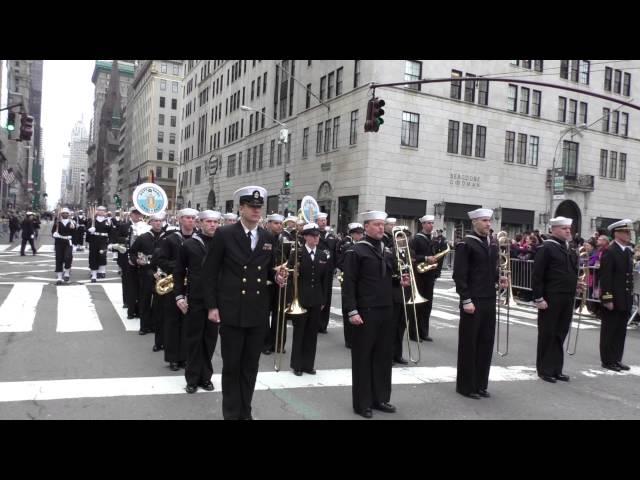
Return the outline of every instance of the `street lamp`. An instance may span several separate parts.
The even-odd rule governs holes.
[[[443,201],[442,202],[434,204],[434,212],[439,218],[443,216],[445,208],[446,203]]]
[[[244,111],[253,111],[257,113],[259,113],[272,120],[278,124],[285,128],[288,128],[287,125],[264,113],[251,107],[244,105],[240,105],[240,109]]]

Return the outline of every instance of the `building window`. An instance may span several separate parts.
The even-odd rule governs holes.
[[[158,133],[158,143],[163,143],[164,141],[164,132],[160,131]]]
[[[316,153],[321,153],[322,149],[322,141],[323,123],[319,123],[317,126],[317,138]]]
[[[166,80],[162,79],[160,81],[160,90],[162,91],[166,91]]]
[[[162,178],[162,167],[156,167],[155,175],[157,179]]]
[[[247,149],[246,166],[246,172],[250,172],[251,170],[251,148],[249,148]]]
[[[569,61],[567,60],[561,60],[560,67],[560,78],[567,79],[568,79],[568,73]]]
[[[331,99],[334,95],[333,96],[334,80],[334,72],[332,72],[328,74],[327,91],[327,99]]]
[[[253,130],[253,120],[254,116],[252,113],[249,118],[249,134],[251,134]]]
[[[338,147],[339,137],[340,117],[335,117],[333,121],[333,132],[332,145],[332,149],[337,149]]]
[[[541,113],[541,91],[535,90],[533,90],[532,105],[531,114],[535,117],[540,117]]]
[[[257,151],[258,147],[256,146],[253,147],[253,152],[252,167],[253,171],[255,171],[257,166]]]
[[[522,67],[527,69],[531,69],[531,60],[521,60],[522,64]]]
[[[611,91],[612,87],[612,79],[613,69],[610,67],[605,67],[604,88],[605,91]]]
[[[534,60],[534,70],[539,72],[543,72],[543,60]]]
[[[450,98],[457,99],[461,99],[461,81],[452,81],[450,89]],[[453,78],[462,77],[462,71],[452,70],[451,77]]]
[[[627,113],[622,112],[621,114],[620,121],[620,134],[625,137],[628,136],[628,122],[629,114]]]
[[[459,122],[457,121],[449,120],[448,125],[448,140],[447,153],[458,154],[459,132]]]
[[[603,108],[602,125],[602,131],[608,133],[609,131],[610,113],[610,109],[606,108]]]
[[[170,150],[168,154],[168,160],[170,161],[174,161],[175,159],[175,151],[171,150]]]
[[[537,166],[538,164],[539,141],[539,137],[535,136],[529,136],[529,165],[533,166]]]
[[[489,82],[486,80],[479,80],[478,83],[478,104],[483,105],[488,105],[488,98]]]
[[[227,165],[227,177],[231,177],[235,176],[235,166],[236,158],[235,153],[234,155],[230,155],[228,158]]]
[[[607,175],[608,153],[608,151],[604,149],[601,149],[600,158],[600,176],[602,177],[606,177]]]
[[[178,93],[178,86],[179,86],[178,82],[172,82],[172,93]]]
[[[165,115],[163,114],[159,114],[159,124],[160,126],[164,126],[165,122]]]
[[[242,166],[243,156],[243,152],[239,152],[238,155],[238,162],[237,164],[238,170],[237,172],[239,176],[242,172]]]
[[[261,83],[262,77],[259,76],[257,79],[257,82],[256,87],[257,85],[256,92],[256,97],[260,98],[261,88]]]
[[[631,74],[625,72],[624,74],[623,87],[623,95],[628,96],[630,96],[630,94]]]
[[[515,85],[509,84],[508,89],[508,100],[507,107],[509,111],[516,112],[517,110],[517,93],[518,87]]]
[[[618,112],[617,110],[612,112],[611,117],[611,129],[612,133],[617,134],[619,133],[619,127],[618,129],[619,123],[619,110]]]
[[[529,105],[530,89],[528,88],[522,87],[520,92],[521,96],[520,101],[520,113],[529,114]]]
[[[622,74],[621,70],[615,70],[614,73],[614,82],[613,89],[614,93],[621,93],[621,80]]]
[[[616,178],[617,174],[617,152],[613,151],[610,151],[609,173],[609,177],[612,178]]]
[[[619,171],[618,178],[623,181],[626,180],[626,154],[624,153],[620,153],[619,160]]]
[[[307,83],[306,94],[306,104],[305,102],[306,108],[305,106],[306,109],[310,108],[311,92],[312,83],[308,84]]]
[[[514,163],[515,141],[515,132],[507,131],[505,141],[505,162],[510,163]]]
[[[575,82],[578,82],[579,76],[579,60],[571,60],[570,69],[570,79]]]
[[[167,170],[167,178],[169,179],[173,179],[174,177],[174,168],[169,167]]]
[[[587,124],[588,106],[589,105],[585,102],[580,102],[579,123],[582,125]]]
[[[165,63],[161,63],[161,73],[167,73],[167,64]]]
[[[569,102],[569,123],[575,125],[577,120],[577,101],[575,100],[570,99]]]
[[[282,165],[282,143],[278,143],[277,148],[277,165]]]
[[[360,60],[355,60],[354,63],[354,83],[353,87],[356,88],[358,87],[360,78],[360,67],[361,65]]]
[[[307,158],[308,154],[308,145],[309,129],[308,127],[303,130],[302,158]]]
[[[269,166],[272,167],[274,166],[275,154],[275,140],[271,140],[270,147],[270,159]]]
[[[482,126],[476,126],[476,141],[475,156],[479,158],[485,158],[486,140],[486,127]]]
[[[466,80],[465,85],[464,100],[468,102],[475,103],[475,90],[476,82],[472,80]],[[468,73],[467,72],[466,77],[475,77],[476,75]]]
[[[588,85],[589,84],[590,70],[590,62],[587,60],[580,60],[580,67],[579,65],[580,71],[580,83]]]
[[[405,63],[405,81],[417,81],[421,80],[422,76],[422,62],[410,60],[406,60]],[[421,91],[421,84],[413,84],[411,85],[406,85],[406,88]]]
[[[578,149],[579,143],[563,140],[563,167],[565,175],[572,178],[577,178],[578,154]]]
[[[177,117],[175,116],[171,116],[170,121],[170,126],[172,127],[176,127],[177,125]]]
[[[263,94],[266,93],[267,85],[267,72],[265,72],[263,76]]]
[[[201,181],[201,166],[197,166],[195,172],[195,185],[199,185]]]
[[[157,149],[157,160],[163,160],[163,150],[161,149]]]
[[[160,107],[163,108],[165,107],[165,102],[166,98],[162,96],[160,98]]]
[[[329,150],[330,143],[331,137],[331,120],[327,120],[325,123],[325,129],[324,136],[325,134],[324,141],[324,152],[328,152]]]
[[[176,110],[177,110],[177,98],[176,100],[175,98],[171,100],[171,109]]]
[[[558,121],[561,122],[566,122],[566,115],[567,99],[564,97],[559,97],[558,110]]]
[[[518,136],[517,162],[517,163],[522,164],[527,164],[526,158],[527,148],[527,135],[519,133]]]
[[[320,94],[319,96],[320,100],[324,100],[326,84],[326,76],[322,76],[320,80]]]
[[[336,96],[338,96],[342,94],[343,88],[343,67],[340,67],[336,72]]]
[[[264,144],[260,144],[259,148],[259,152],[258,169],[262,170],[263,168],[263,148]]]
[[[351,146],[357,143],[357,126],[358,114],[358,110],[356,110],[351,112],[350,123],[350,138],[349,142]]]
[[[419,114],[408,112],[403,112],[402,115],[401,140],[401,145],[413,147],[418,147],[419,125]]]
[[[175,75],[179,75],[180,70],[180,66],[174,64],[173,67],[173,74]]]
[[[473,126],[472,124],[463,123],[462,138],[462,143],[461,154],[463,155],[472,156]]]

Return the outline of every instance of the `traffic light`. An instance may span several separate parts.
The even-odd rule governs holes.
[[[290,174],[289,172],[285,172],[284,184],[284,188],[290,188],[291,185]]]
[[[365,119],[364,131],[366,132],[370,132],[374,131],[373,127],[374,123],[373,112],[373,104],[374,100],[373,98],[368,101],[367,108],[366,121]]]
[[[20,140],[25,141],[30,141],[33,133],[33,126],[34,118],[31,116],[22,113],[21,119]]]
[[[372,112],[373,120],[374,120],[373,129],[374,132],[378,132],[380,127],[384,122],[383,116],[385,112],[383,108],[386,103],[384,100],[377,98],[373,100]]]
[[[15,112],[9,111],[8,113],[7,124],[6,129],[10,132],[15,130],[15,119],[16,115]]]
[[[118,194],[114,194],[113,197],[114,202],[117,208],[121,208],[121,199],[119,195]]]

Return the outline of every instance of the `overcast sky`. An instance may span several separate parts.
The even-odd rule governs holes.
[[[54,206],[60,196],[61,170],[68,165],[69,143],[72,130],[76,122],[82,119],[88,132],[90,123],[93,116],[93,106],[94,86],[91,81],[95,60],[45,60],[43,71],[42,112],[42,125],[44,133],[44,161],[45,179],[47,183],[48,203],[50,207]]]

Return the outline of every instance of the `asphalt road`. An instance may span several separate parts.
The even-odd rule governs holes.
[[[153,336],[138,336],[137,320],[128,321],[122,308],[116,262],[109,260],[107,279],[90,285],[86,253],[75,252],[71,285],[56,286],[51,236],[42,234],[38,255],[21,257],[6,237],[0,238],[0,419],[221,419],[220,367],[219,345],[214,358],[214,392],[185,393],[183,372],[170,372],[161,352],[152,353]],[[581,329],[577,355],[565,358],[565,373],[571,376],[571,383],[547,384],[536,377],[534,369],[537,331],[534,308],[523,306],[511,310],[509,355],[502,357],[494,354],[490,385],[491,398],[477,401],[456,394],[454,385],[457,347],[457,298],[447,270],[436,285],[431,327],[432,343],[422,343],[420,364],[394,368],[392,401],[398,408],[397,414],[374,413],[374,420],[452,419],[640,419],[640,330],[628,330],[624,361],[633,368],[628,372],[615,373],[601,369],[598,352],[599,326],[597,319],[586,318]],[[255,419],[363,419],[351,412],[350,351],[344,347],[341,315],[332,314],[328,334],[318,336],[317,375],[297,377],[288,369],[288,353],[279,372],[274,371],[274,356],[263,355],[253,405]],[[334,284],[332,308],[337,314],[340,309],[340,289]],[[293,337],[289,326],[287,350]],[[44,224],[42,232],[50,232],[50,225]]]

